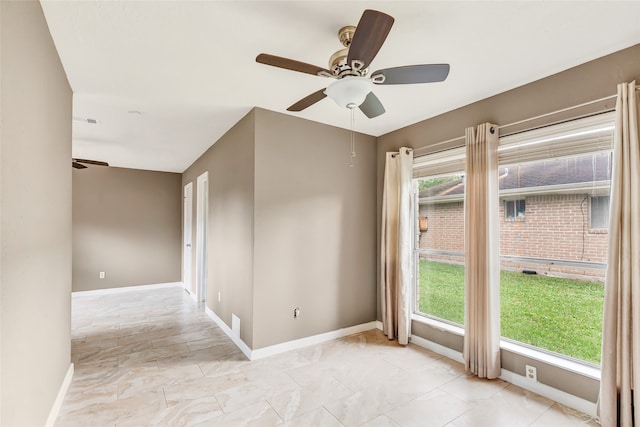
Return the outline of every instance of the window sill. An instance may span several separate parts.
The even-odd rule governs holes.
[[[436,329],[454,334],[460,336],[464,336],[464,328],[444,322],[436,320],[426,316],[416,313],[412,313],[411,320],[430,326]]]
[[[500,344],[501,349],[539,361],[595,380],[600,380],[601,376],[601,371],[599,367],[592,366],[578,361],[571,360],[542,351],[537,350],[523,345],[501,339]]]
[[[578,361],[571,360],[509,341],[501,339],[500,344],[501,349],[513,353],[535,360],[599,381],[601,376],[601,371],[599,367],[592,366]],[[436,329],[454,334],[460,336],[464,336],[464,328],[436,320],[416,313],[412,313],[411,320],[430,326]]]

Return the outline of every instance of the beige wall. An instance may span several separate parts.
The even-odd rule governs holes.
[[[0,209],[1,335],[1,390],[0,423],[4,426],[40,426],[44,425],[70,364],[71,222],[71,147],[72,93],[51,38],[39,2],[1,2],[0,6],[1,24],[1,122],[0,147],[1,201]]]
[[[256,110],[254,292],[254,349],[375,320],[375,138],[356,133],[356,165],[350,168],[349,131],[261,109]],[[300,306],[301,318],[294,319],[292,310]]]
[[[616,94],[616,83],[640,79],[640,44],[632,47],[495,96],[379,137],[377,157],[378,212],[380,212],[385,152],[397,150],[401,146],[411,147],[423,152],[429,151],[429,145],[464,135],[464,128],[488,121],[500,125],[507,124]],[[543,366],[538,368],[538,381],[592,401],[597,397],[598,382],[557,368]],[[504,351],[502,357],[504,368],[523,375],[525,362],[538,367],[538,362]],[[459,342],[457,338],[443,338],[442,334],[431,327],[413,327],[416,335],[450,347],[452,342]],[[614,107],[615,100],[607,100],[590,107],[572,111],[543,120],[549,121]],[[531,127],[542,122],[538,121],[500,130],[501,134]],[[461,140],[449,145],[462,145]],[[440,145],[438,149],[447,148]],[[380,314],[378,306],[378,319]]]
[[[192,236],[195,243],[197,177],[207,170],[209,174],[208,256],[208,306],[230,327],[232,313],[241,320],[241,338],[250,348],[255,349],[375,320],[375,138],[357,134],[357,159],[355,168],[349,168],[349,131],[256,108],[230,130],[183,174],[183,186],[190,182],[194,184],[193,229]],[[293,307],[300,307],[303,316],[293,320]],[[195,251],[191,268],[195,278]]]
[[[86,169],[73,169],[73,291],[80,291],[181,281],[181,175],[174,173],[95,166],[90,166]],[[99,279],[99,272],[105,272],[105,279]]]
[[[207,257],[208,263],[207,304],[230,328],[232,324],[232,313],[241,319],[241,338],[250,348],[253,341],[253,269],[254,167],[254,111],[242,119],[210,148],[192,165],[183,173],[182,186],[193,182],[192,259],[192,291],[195,292],[196,280],[196,234],[197,177],[208,171],[209,196],[207,234],[208,238]],[[218,291],[221,298],[218,302]]]

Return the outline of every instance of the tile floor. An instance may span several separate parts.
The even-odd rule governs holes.
[[[101,295],[74,294],[73,299],[72,352],[75,374],[55,426],[275,426],[438,426],[461,427],[535,426],[539,427],[598,426],[590,417],[500,380],[486,381],[465,374],[461,365],[414,345],[399,347],[376,329],[326,343],[251,362],[247,359],[181,288],[175,287]]]

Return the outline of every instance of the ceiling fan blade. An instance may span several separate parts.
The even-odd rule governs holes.
[[[369,10],[365,10],[357,26],[350,45],[347,58],[347,62],[350,66],[353,60],[357,60],[363,63],[362,68],[366,68],[370,64],[377,54],[384,42],[394,22],[394,18],[388,15],[378,11],[367,9]]]
[[[365,99],[365,100],[359,107],[362,112],[369,118],[374,118],[382,114],[386,111],[381,102],[373,92],[370,92]]]
[[[256,58],[256,62],[276,67],[309,74],[317,75],[321,72],[325,72],[331,74],[330,71],[324,68],[310,64],[290,59],[267,54],[261,53]]]
[[[290,111],[298,112],[303,110],[323,99],[327,96],[325,93],[325,89],[321,89],[309,95],[290,106],[287,110]]]
[[[374,83],[383,85],[402,84],[412,84],[438,82],[444,81],[448,76],[450,68],[449,64],[424,64],[422,65],[416,65],[396,67],[378,70],[372,73],[371,77]],[[384,80],[380,82],[376,82],[376,76],[384,75]]]
[[[76,169],[84,169],[88,167],[86,166],[81,164],[74,161],[72,161],[72,167]]]
[[[74,158],[73,160],[74,162],[83,163],[94,165],[103,166],[109,166],[109,164],[107,162],[91,160]]]

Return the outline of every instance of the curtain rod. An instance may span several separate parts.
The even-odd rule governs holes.
[[[503,125],[498,126],[498,129],[500,129],[524,123],[564,112],[579,108],[612,99],[617,97],[617,93],[606,97],[605,97],[569,107],[540,115]],[[635,88],[636,91],[640,91],[640,86]]]
[[[457,137],[453,138],[443,141],[432,144],[427,147],[421,147],[424,148],[429,148],[437,146],[446,144],[460,140],[464,139],[465,137],[465,135],[464,135]],[[417,149],[415,150],[419,150],[421,149]]]
[[[514,122],[507,124],[498,126],[498,129],[500,129],[524,123],[568,111],[586,106],[611,99],[616,98],[618,94],[614,94],[609,96],[568,107],[533,117]],[[430,149],[442,145],[451,143],[465,138],[465,135],[453,138],[423,147],[416,149],[416,153],[424,149]],[[640,86],[636,87],[636,91],[640,91]],[[438,151],[433,151],[428,154],[433,154]],[[450,147],[453,148],[458,148],[456,147]]]
[[[415,151],[411,148],[407,148],[406,150],[406,154],[410,154],[408,153]],[[394,158],[401,153],[399,152],[397,152],[390,155],[392,156],[390,157]]]
[[[612,95],[580,104],[568,107],[558,110],[533,117],[514,122],[507,124],[498,126],[498,129],[509,127],[520,124],[546,117],[568,111],[590,105],[611,99],[617,97],[617,93],[616,95]]]

